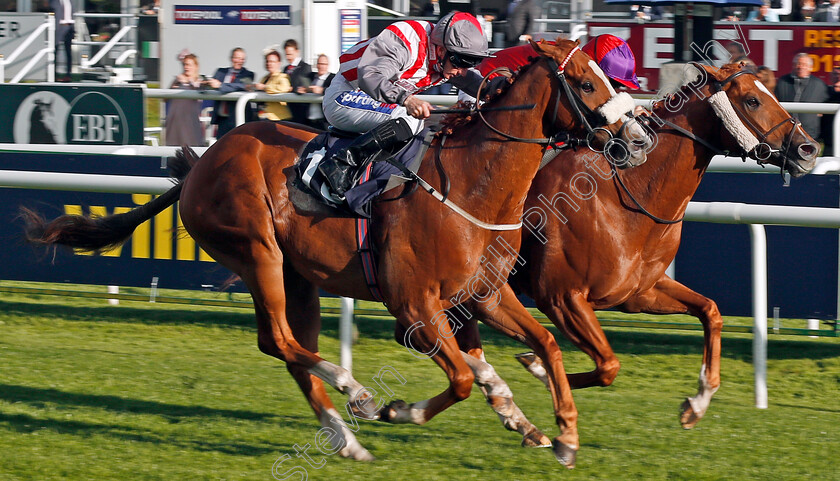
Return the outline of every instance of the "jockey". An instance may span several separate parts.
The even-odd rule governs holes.
[[[489,55],[487,41],[477,19],[468,13],[452,12],[435,24],[424,21],[402,21],[392,24],[376,37],[360,42],[341,55],[339,72],[324,93],[323,107],[326,120],[336,128],[353,132],[366,132],[349,146],[323,162],[318,168],[337,195],[342,196],[352,185],[354,172],[370,154],[391,148],[410,139],[423,129],[423,119],[430,117],[432,106],[414,95],[425,89],[451,80],[458,88],[475,93],[482,77],[472,68]]]
[[[640,87],[635,71],[635,57],[628,44],[621,38],[607,33],[593,38],[580,49],[589,55],[596,62],[608,78],[613,88],[625,88],[636,90]],[[513,71],[518,69],[529,62],[529,58],[536,57],[538,53],[528,44],[507,48],[496,52],[492,58],[485,59],[476,67],[482,75],[486,75],[495,68],[506,67]],[[494,73],[490,78],[501,77],[502,73]],[[464,100],[471,102],[475,99],[468,97],[460,97]],[[488,91],[494,89],[490,87]]]

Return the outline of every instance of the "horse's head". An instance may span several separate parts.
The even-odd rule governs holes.
[[[560,86],[556,91],[553,109],[547,110],[547,115],[553,116],[554,128],[585,137],[590,148],[602,152],[618,166],[639,165],[646,160],[646,151],[652,144],[652,140],[642,126],[627,115],[635,109],[633,100],[628,93],[616,93],[606,76],[594,60],[578,48],[580,43],[559,39],[553,44],[543,42],[531,44],[541,56],[546,58],[549,68],[558,79]],[[558,108],[561,102],[566,109]]]
[[[761,164],[769,163],[789,172],[794,177],[805,175],[814,167],[819,150],[818,144],[802,128],[800,123],[792,117],[780,104],[776,98],[759,80],[751,69],[743,65],[731,64],[718,68],[694,64],[703,70],[711,87],[709,102],[726,129],[730,133],[736,144],[735,150],[743,156],[752,158]]]

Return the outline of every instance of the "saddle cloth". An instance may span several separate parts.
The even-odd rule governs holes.
[[[319,164],[350,144],[355,138],[329,131],[318,135],[305,146],[295,167],[298,180],[298,187],[327,205],[355,216],[370,218],[370,204],[377,196],[410,180],[403,176],[399,168],[385,161],[380,153],[381,161],[374,162],[364,169],[370,172],[358,179],[357,184],[345,193],[345,202],[331,191],[328,183],[318,170]],[[425,130],[416,136],[403,148],[391,157],[411,171],[416,173],[422,159],[419,154],[427,132]]]

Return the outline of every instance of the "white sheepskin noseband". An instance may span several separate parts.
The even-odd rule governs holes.
[[[633,98],[627,92],[624,92],[614,95],[614,96],[602,106],[598,108],[598,112],[605,117],[607,124],[611,124],[618,121],[624,115],[634,110],[635,106]]]
[[[749,131],[737,115],[728,97],[724,91],[720,91],[709,97],[709,102],[718,117],[722,120],[725,127],[733,136],[745,152],[750,152],[760,143],[753,133]]]

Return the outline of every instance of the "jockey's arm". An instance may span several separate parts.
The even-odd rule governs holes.
[[[454,85],[460,90],[475,98],[478,89],[483,79],[483,77],[479,71],[475,69],[469,69],[464,76],[456,76],[449,80]],[[485,84],[482,89],[482,93],[486,94],[493,91],[501,86],[501,85],[507,78],[500,76],[489,80]]]
[[[374,99],[384,102],[402,105],[411,93],[396,82],[399,78],[400,73],[404,72],[413,62],[407,46],[391,31],[385,30],[368,46],[361,59],[358,67],[359,75],[359,87]]]

